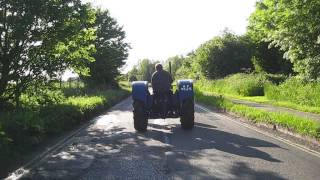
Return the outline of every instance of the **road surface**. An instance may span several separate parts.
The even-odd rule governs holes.
[[[291,179],[315,180],[320,178],[320,158],[312,154],[273,138],[262,134],[232,121],[214,112],[210,112],[196,105],[195,128],[190,131],[181,130],[179,119],[150,120],[147,133],[136,133],[133,126],[131,99],[128,98],[97,118],[91,125],[78,133],[63,146],[38,163],[23,179],[78,179],[82,180],[93,179],[199,179]]]

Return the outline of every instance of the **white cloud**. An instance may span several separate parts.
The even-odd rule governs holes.
[[[127,35],[127,41],[131,44],[132,48],[127,63],[129,68],[136,64],[139,59],[146,58],[157,60],[164,60],[171,56],[181,54],[185,54],[196,48],[202,43],[217,35],[227,27],[239,35],[245,32],[247,24],[247,19],[254,10],[254,5],[256,0],[133,0],[82,0],[85,2],[91,2],[96,6],[108,9],[113,17],[117,20],[120,25],[123,25]]]

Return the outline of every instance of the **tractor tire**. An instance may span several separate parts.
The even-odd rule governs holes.
[[[143,132],[147,130],[148,122],[148,118],[146,109],[144,103],[140,101],[134,101],[133,104],[133,108],[134,108],[133,112],[134,126],[135,130],[139,132]]]
[[[192,99],[188,99],[182,102],[184,103],[181,104],[180,115],[180,120],[182,129],[192,129],[194,126],[194,100]]]

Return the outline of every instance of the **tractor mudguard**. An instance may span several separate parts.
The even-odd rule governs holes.
[[[191,98],[193,99],[194,98],[193,85],[193,80],[178,80],[177,85],[178,86],[177,91],[180,104],[181,103],[185,100]]]
[[[146,81],[136,81],[132,82],[132,99],[134,100],[138,100],[144,103],[146,107],[149,103],[148,97],[151,95],[149,95],[148,86],[148,82]]]

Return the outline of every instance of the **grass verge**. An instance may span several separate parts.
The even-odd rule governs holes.
[[[267,74],[247,74],[240,73],[231,75],[222,79],[213,80],[209,80],[203,79],[197,82],[197,86],[203,91],[218,94],[222,94],[228,98],[233,98],[237,99],[250,101],[254,102],[270,104],[276,106],[285,107],[305,112],[315,113],[320,114],[320,83],[316,82],[305,82],[294,77],[289,78],[285,80],[285,78],[280,76]]]
[[[221,96],[217,96],[210,94],[206,94],[202,91],[196,88],[195,89],[195,96],[197,101],[203,103],[207,105],[213,106],[219,109],[223,109],[241,116],[246,118],[254,123],[263,123],[280,126],[287,129],[292,132],[311,137],[317,139],[319,142],[320,136],[320,123],[316,121],[310,119],[299,117],[288,113],[268,112],[270,111],[261,110],[243,105],[235,104]]]
[[[224,93],[209,92],[205,91],[204,90],[205,94],[215,95],[213,96],[218,96],[222,95],[228,99],[236,99],[254,102],[258,103],[262,103],[271,105],[276,106],[289,108],[304,112],[314,113],[316,114],[320,114],[320,107],[309,106],[305,105],[301,105],[294,103],[286,101],[281,101],[271,100],[269,99],[265,96],[254,96],[246,97],[237,95],[233,95]]]

